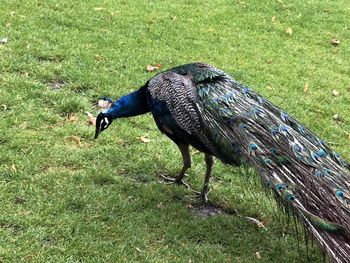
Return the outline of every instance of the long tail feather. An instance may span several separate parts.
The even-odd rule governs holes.
[[[207,132],[220,150],[222,160],[239,158],[243,163],[254,167],[268,188],[272,189],[285,206],[292,210],[294,214],[305,226],[319,244],[330,256],[334,262],[350,262],[350,175],[348,163],[344,160],[320,139],[286,113],[279,109],[267,100],[252,91],[247,87],[234,81],[231,77],[216,69],[212,69],[218,73],[210,81],[197,83],[197,92],[199,96],[198,106]]]

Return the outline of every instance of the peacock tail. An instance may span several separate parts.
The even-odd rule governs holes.
[[[189,76],[193,79],[197,96],[196,104],[201,117],[202,127],[209,136],[216,147],[217,157],[224,161],[233,159],[238,160],[245,165],[253,166],[267,187],[273,190],[277,196],[302,222],[319,244],[331,257],[336,262],[350,262],[350,177],[349,164],[336,153],[323,141],[285,112],[282,111],[266,99],[256,93],[246,86],[239,83],[222,71],[211,66],[199,63],[193,63],[170,70],[176,73]]]

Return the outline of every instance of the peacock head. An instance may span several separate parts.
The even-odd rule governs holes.
[[[96,119],[96,123],[95,140],[101,132],[109,127],[113,120],[112,117],[105,113],[101,112],[102,113],[99,113]]]

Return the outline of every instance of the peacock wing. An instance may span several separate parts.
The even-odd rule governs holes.
[[[182,75],[172,71],[157,74],[149,83],[148,88],[150,94],[153,111],[152,112],[159,126],[161,126],[176,136],[181,137],[181,139],[203,151],[204,151],[216,156],[216,148],[206,133],[204,133],[201,120],[197,106],[197,100],[196,87],[192,79],[189,75]]]

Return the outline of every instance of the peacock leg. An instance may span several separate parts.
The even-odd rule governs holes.
[[[181,170],[177,177],[173,178],[162,175],[161,176],[167,181],[175,183],[184,185],[189,188],[191,187],[183,180],[186,175],[186,173],[185,173],[191,166],[191,157],[188,144],[177,143],[177,145],[181,153],[183,161],[183,165]]]
[[[205,175],[205,179],[204,184],[202,190],[200,194],[202,199],[203,199],[204,203],[207,203],[208,201],[208,195],[210,191],[209,188],[209,184],[211,173],[212,167],[214,163],[214,157],[208,154],[205,154],[206,171]]]

